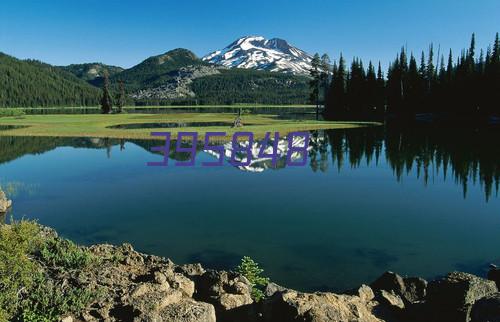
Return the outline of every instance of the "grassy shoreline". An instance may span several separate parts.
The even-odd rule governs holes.
[[[28,115],[20,117],[8,117],[0,118],[0,126],[15,126],[19,128],[0,130],[0,136],[31,136],[54,137],[90,137],[128,139],[158,139],[150,135],[153,131],[170,132],[174,139],[179,131],[198,132],[201,139],[206,131],[226,132],[228,137],[235,132],[244,131],[253,132],[256,137],[263,137],[266,132],[279,132],[284,135],[290,132],[323,129],[341,129],[365,126],[379,125],[379,123],[369,122],[342,122],[278,120],[272,115],[246,115],[242,117],[243,124],[249,124],[239,128],[232,128],[228,126],[192,126],[173,128],[154,127],[137,129],[114,129],[109,127],[118,125],[129,124],[170,123],[180,122],[184,123],[195,122],[225,122],[230,123],[234,122],[235,115],[230,113],[187,113],[165,114],[145,114],[136,113],[132,114],[112,114],[108,115],[96,114],[66,114],[44,115]]]
[[[249,109],[254,108],[315,108],[315,105],[307,104],[287,104],[283,105],[271,104],[246,104],[242,104],[222,105],[211,105],[213,104],[205,105],[144,105],[138,106],[132,105],[123,107],[124,110],[143,109],[168,109],[197,108],[201,109],[206,108],[235,108],[233,109],[245,108]],[[100,106],[67,106],[63,107],[57,106],[51,106],[47,107],[4,107],[9,108],[24,110],[45,110],[68,109],[87,109],[91,110],[96,109],[100,109]]]

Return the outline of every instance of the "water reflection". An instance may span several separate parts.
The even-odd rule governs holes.
[[[452,180],[461,187],[466,198],[469,186],[480,184],[487,200],[498,194],[500,179],[500,146],[497,141],[500,133],[500,127],[468,128],[442,128],[431,125],[400,127],[390,125],[383,127],[375,127],[341,130],[315,131],[311,133],[308,152],[309,168],[314,172],[342,171],[344,167],[358,168],[364,165],[368,167],[377,167],[382,160],[391,168],[396,180],[400,181],[407,175],[414,172],[426,185],[438,180]],[[123,150],[126,142],[130,142],[148,151],[154,146],[162,145],[162,142],[145,140],[129,140],[82,138],[4,137],[0,137],[0,164],[12,161],[25,155],[40,154],[62,146],[69,146],[77,148],[104,149],[110,158],[113,145]],[[285,136],[279,140],[280,151],[278,164],[273,167],[270,158],[259,158],[258,153],[262,146],[262,141],[258,141],[252,145],[253,162],[248,166],[238,168],[245,171],[260,172],[270,169],[284,169],[288,142]],[[176,141],[172,141],[169,158],[178,161],[187,161],[191,154],[175,152]],[[231,143],[218,142],[226,146],[225,160],[229,160]],[[202,153],[203,143],[198,143],[196,153]],[[303,146],[303,142],[298,138],[293,145]],[[187,147],[191,144],[187,142],[182,144]],[[303,157],[295,154],[294,159]],[[214,152],[213,157],[220,157]]]
[[[289,138],[291,141],[291,146],[295,148],[305,147],[306,145],[305,138],[297,136],[292,138],[285,137],[278,140],[278,142],[262,140],[255,141],[250,145],[249,141],[238,142],[241,148],[249,148],[251,156],[250,157],[250,164],[243,166],[234,166],[242,171],[255,172],[262,172],[268,169],[281,169],[285,167],[289,150]],[[233,151],[232,142],[228,142],[223,145],[225,153],[223,157],[229,165]],[[248,162],[246,154],[236,153],[235,160],[240,163]],[[272,153],[275,145],[276,147],[276,157],[277,159],[274,165],[272,157],[265,157],[260,155],[262,150],[266,156]],[[301,153],[293,152],[290,157],[291,161],[294,162],[304,157]],[[220,153],[211,150],[203,151],[214,156],[217,160],[221,157]],[[310,150],[313,148],[309,145],[307,149]]]

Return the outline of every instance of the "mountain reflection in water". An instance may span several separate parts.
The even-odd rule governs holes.
[[[371,167],[378,166],[381,156],[385,158],[397,181],[401,181],[409,172],[416,171],[417,177],[421,179],[425,185],[432,184],[437,177],[443,180],[452,180],[461,187],[465,198],[469,186],[480,184],[487,200],[498,193],[500,180],[500,146],[498,142],[500,127],[494,126],[480,128],[441,128],[430,125],[407,127],[370,127],[353,129],[316,131],[311,132],[308,152],[308,165],[312,172],[340,171],[347,165],[354,169],[365,165]],[[113,146],[124,148],[126,142],[130,142],[152,153],[151,148],[164,142],[145,140],[129,140],[86,138],[7,137],[0,137],[0,164],[15,160],[25,155],[41,154],[59,147],[68,146],[77,148],[104,149],[110,158]],[[270,158],[259,158],[258,153],[262,146],[262,141],[256,141],[252,147],[252,160],[251,165],[236,167],[240,170],[254,172],[285,169],[288,140],[284,137],[279,140],[278,162],[274,167]],[[191,154],[175,151],[176,141],[172,140],[169,158],[178,161],[187,161]],[[229,165],[231,142],[218,142],[226,147],[225,164]],[[197,146],[197,154],[203,153],[218,158],[218,154],[212,151],[202,151],[203,143],[199,142]],[[293,146],[304,146],[303,138],[294,138]],[[303,158],[301,154],[295,153],[291,160]],[[187,142],[182,144],[188,147],[191,143]]]

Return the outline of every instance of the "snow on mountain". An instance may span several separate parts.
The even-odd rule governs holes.
[[[299,74],[308,74],[311,67],[312,56],[301,50],[288,44],[285,40],[277,38],[270,39],[268,40],[260,36],[246,36],[235,41],[225,48],[209,54],[202,58],[204,61],[232,68],[243,68]]]

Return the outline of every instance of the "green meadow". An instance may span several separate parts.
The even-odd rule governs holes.
[[[228,136],[235,132],[242,131],[253,132],[256,137],[264,136],[266,132],[279,132],[283,134],[295,131],[299,131],[323,129],[342,129],[377,124],[368,122],[336,122],[305,120],[281,120],[269,115],[246,115],[242,116],[243,127],[233,128],[229,125],[235,120],[235,115],[231,113],[187,113],[165,114],[128,114],[83,114],[67,115],[29,115],[0,118],[0,136],[31,136],[54,137],[93,137],[131,139],[155,139],[149,134],[153,131],[166,131],[171,132],[174,138],[179,131],[196,131],[203,137],[204,132],[211,131],[226,132]],[[154,125],[161,123],[182,123],[188,126],[182,127],[166,128]],[[145,124],[145,128],[135,128],[129,129],[112,127],[128,124]],[[223,126],[202,126],[206,123],[221,122],[228,124]],[[189,123],[195,123],[197,126],[190,126]]]

